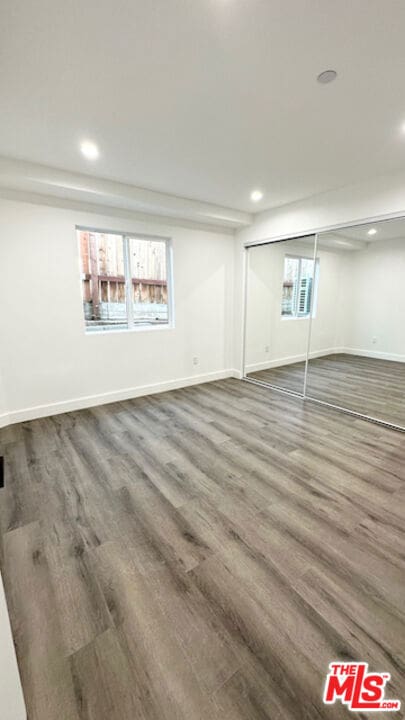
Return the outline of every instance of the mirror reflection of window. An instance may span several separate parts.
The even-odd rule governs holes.
[[[301,317],[309,317],[311,310],[311,299],[314,292],[314,301],[313,314],[315,314],[316,295],[317,297],[316,288],[319,276],[318,260],[314,271],[314,260],[306,257],[299,257],[286,255],[284,259],[284,269],[282,294],[281,315],[284,317],[296,318]]]

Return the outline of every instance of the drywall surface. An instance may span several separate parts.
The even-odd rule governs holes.
[[[233,324],[234,238],[230,235],[95,214],[7,200],[0,200],[0,265],[2,269],[2,282],[0,288],[0,334],[2,345],[2,366],[8,410],[12,422],[23,419],[91,405],[229,375],[232,367]],[[82,305],[76,225],[111,231],[116,230],[171,238],[173,251],[175,327],[92,334],[85,334]]]
[[[26,720],[26,712],[21,685],[10,627],[2,580],[0,574],[0,714],[1,720]]]
[[[0,368],[0,428],[8,424],[8,407],[5,393],[5,389],[2,372]]]
[[[404,291],[405,279],[405,238],[372,243],[365,249],[358,252],[347,254],[347,270],[345,274],[344,290],[346,310],[344,314],[344,345],[347,352],[366,355],[405,362],[405,295]]]

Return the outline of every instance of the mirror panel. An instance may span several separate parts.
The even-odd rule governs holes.
[[[303,238],[293,239],[249,248],[247,273],[245,343],[245,376],[302,395],[304,391],[306,362],[311,314],[311,307],[315,310],[318,302],[317,284],[318,280],[317,262],[314,262],[315,246],[315,235]]]
[[[400,219],[342,229],[317,236],[317,263],[319,270],[319,300],[312,324],[306,388],[307,396],[389,423],[405,427],[405,219]]]

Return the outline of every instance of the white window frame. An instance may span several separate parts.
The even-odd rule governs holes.
[[[83,318],[86,335],[97,336],[107,333],[154,331],[165,330],[174,328],[173,271],[173,260],[172,239],[168,237],[149,235],[141,233],[97,228],[93,227],[77,225],[75,228],[77,241],[79,232],[88,232],[102,234],[115,235],[122,238],[123,246],[125,285],[125,290],[127,314],[127,327],[123,328],[116,328],[108,326],[101,326],[96,330],[89,329],[87,325],[83,313]],[[136,239],[148,241],[156,241],[165,243],[166,267],[167,296],[168,316],[167,322],[158,324],[150,323],[137,324],[134,319],[133,305],[131,301],[132,277],[131,273],[129,244],[131,239]],[[81,261],[79,247],[79,267]]]
[[[285,277],[285,260],[287,259],[298,260],[299,264],[298,270],[297,291],[294,304],[293,314],[289,315],[283,315],[281,310],[281,316],[282,320],[296,320],[314,318],[316,314],[317,301],[318,295],[319,273],[319,258],[314,259],[313,257],[287,253],[284,255],[283,266],[283,273],[282,288],[283,288]],[[299,303],[302,274],[302,260],[309,260],[314,262],[313,281],[311,304],[308,312],[304,313],[299,313]]]

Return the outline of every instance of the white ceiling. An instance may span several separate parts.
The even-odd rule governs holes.
[[[395,0],[207,0],[2,0],[0,12],[0,154],[12,157],[249,212],[256,211],[405,167],[405,135],[399,131],[405,119],[403,84],[405,65],[405,1]],[[77,149],[81,140],[92,138],[100,147],[102,157],[95,163],[86,162]],[[318,72],[333,67],[340,73],[335,83],[323,86],[316,82]],[[253,206],[248,196],[255,187],[266,193],[262,202]]]
[[[405,240],[405,218],[389,220],[366,224],[362,224],[337,230],[330,232],[321,233],[318,237],[318,243],[320,247],[330,247],[336,250],[348,251],[355,250],[365,250],[369,245],[392,240]],[[372,228],[377,230],[376,234],[369,236],[368,231]]]
[[[397,239],[405,239],[405,218],[400,218],[396,219],[388,220],[344,228],[335,232],[335,235],[339,235],[342,239],[355,240],[369,242],[376,242]],[[371,229],[377,230],[376,234],[370,236],[367,232]]]

